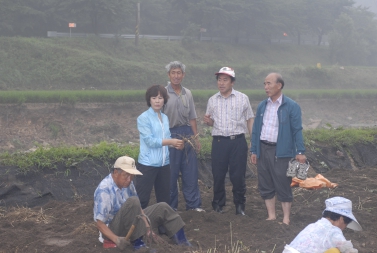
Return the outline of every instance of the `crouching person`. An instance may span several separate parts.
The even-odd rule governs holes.
[[[346,227],[360,232],[362,229],[352,212],[352,202],[346,198],[340,197],[334,197],[326,200],[325,202],[326,206],[321,219],[314,223],[310,224],[299,233],[290,244],[285,246],[283,253],[356,253],[359,251],[353,248],[352,242],[346,240],[342,232]]]
[[[146,247],[146,243],[166,243],[162,238],[153,232],[152,228],[165,227],[164,231],[168,237],[173,239],[175,243],[186,246],[191,246],[185,235],[183,228],[185,224],[181,218],[167,203],[163,202],[149,206],[143,210],[141,207],[133,182],[134,175],[143,175],[136,167],[134,159],[124,156],[117,159],[110,174],[100,182],[94,194],[94,220],[100,232],[99,240],[104,243],[104,247],[117,247],[122,250],[129,245],[136,250]]]

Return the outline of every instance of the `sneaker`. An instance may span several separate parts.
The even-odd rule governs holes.
[[[138,250],[142,248],[147,247],[145,243],[143,241],[141,236],[140,238],[139,238],[132,242],[134,250]]]
[[[198,212],[207,212],[205,210],[199,207],[197,208],[191,209]]]
[[[299,162],[293,158],[289,161],[288,167],[289,166],[287,170],[286,175],[288,177],[296,177],[297,171],[299,166]]]
[[[306,161],[306,163],[301,164],[300,162],[297,173],[297,178],[303,180],[305,180],[307,177],[307,172],[309,168],[309,166],[310,166],[308,161]]]

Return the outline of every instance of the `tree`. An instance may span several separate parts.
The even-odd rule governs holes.
[[[350,64],[355,65],[376,64],[377,48],[377,21],[374,19],[375,15],[364,8],[350,8],[347,14],[345,13],[341,14],[334,24],[334,30],[330,34],[330,53],[333,61],[346,65]]]
[[[318,38],[318,45],[321,45],[323,35],[328,34],[332,29],[334,23],[341,13],[345,12],[346,8],[350,7],[354,4],[353,0],[315,0],[317,1],[310,0],[306,0],[306,8],[305,12],[307,16],[306,24],[313,32],[317,34]]]
[[[53,18],[53,3],[57,0],[0,0],[0,33],[3,35],[8,35],[12,36],[17,35],[29,36],[36,35],[45,35],[47,26],[52,23]]]
[[[104,32],[112,32],[117,33],[123,29],[126,25],[127,21],[135,23],[135,11],[136,1],[132,0],[67,0],[63,1],[59,1],[56,7],[56,12],[67,25],[69,21],[77,23],[79,27],[84,27],[88,31],[97,34],[101,31]]]

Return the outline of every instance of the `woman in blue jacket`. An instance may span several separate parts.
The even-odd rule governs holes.
[[[167,90],[162,85],[154,85],[147,89],[145,97],[149,109],[141,114],[137,119],[137,127],[140,134],[140,151],[138,159],[138,169],[144,175],[136,177],[136,189],[141,205],[143,209],[147,207],[149,202],[151,192],[154,187],[157,202],[164,202],[169,203],[170,197],[170,170],[168,145],[179,149],[183,149],[183,140],[176,139],[172,139],[170,134],[168,117],[165,114],[161,113],[161,109],[168,100]]]

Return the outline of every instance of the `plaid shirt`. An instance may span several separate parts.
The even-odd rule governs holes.
[[[271,98],[268,98],[266,107],[263,119],[262,132],[261,130],[260,140],[265,140],[271,142],[277,142],[278,133],[279,127],[279,123],[278,116],[277,112],[282,102],[282,95],[274,102],[272,102]]]
[[[207,106],[206,114],[210,116],[214,123],[212,130],[212,136],[229,136],[236,135],[248,132],[247,125],[246,121],[254,117],[254,115],[250,104],[249,99],[246,95],[233,89],[230,97],[224,98],[219,92],[212,96],[209,100]]]

